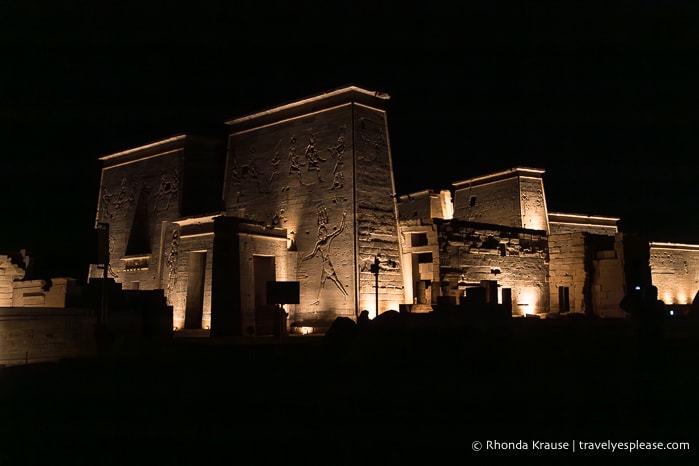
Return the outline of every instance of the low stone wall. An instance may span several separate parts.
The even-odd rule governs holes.
[[[96,351],[95,338],[95,316],[93,311],[86,309],[52,308],[0,308],[0,365],[16,365],[58,360],[68,358],[94,355]]]

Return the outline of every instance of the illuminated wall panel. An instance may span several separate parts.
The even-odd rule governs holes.
[[[182,136],[144,147],[102,158],[104,164],[98,201],[97,222],[109,223],[109,245],[111,265],[108,276],[123,284],[123,289],[129,289],[135,282],[139,282],[139,289],[154,289],[159,287],[167,280],[161,262],[165,253],[161,244],[161,228],[165,224],[165,236],[171,235],[175,227],[171,222],[180,216],[182,163],[185,137]],[[89,277],[101,277],[103,272],[93,265],[89,273]]]
[[[217,168],[214,163],[216,142],[212,139],[181,135],[100,158],[103,164],[98,201],[96,222],[109,224],[110,267],[107,275],[127,290],[137,289],[142,290],[164,289],[168,305],[173,305],[173,327],[183,328],[187,283],[187,257],[190,250],[212,251],[211,226],[207,238],[201,236],[193,222],[178,224],[184,214],[183,205],[190,211],[200,209],[203,215],[211,204],[211,189],[202,188],[201,182],[193,179],[201,176],[201,166],[207,166],[214,172]],[[202,327],[210,326],[211,264],[210,256],[207,260]],[[104,272],[95,265],[90,265],[89,278],[101,278]],[[188,169],[198,176],[184,173]],[[209,216],[205,221],[212,222]],[[213,174],[211,180],[217,180]]]
[[[454,199],[454,218],[470,221],[500,225],[510,227],[548,231],[548,216],[542,178],[543,170],[537,169],[518,167],[512,169],[454,183],[455,190]]]
[[[652,282],[658,289],[660,299],[667,304],[691,304],[699,288],[699,245],[650,242],[650,263]]]
[[[437,222],[439,234],[439,269],[434,278],[442,287],[442,295],[455,296],[460,301],[464,287],[479,286],[484,281],[496,281],[498,288],[498,301],[502,303],[502,288],[512,289],[513,314],[537,314],[549,311],[549,292],[547,251],[548,245],[546,237],[542,232],[508,228],[486,228],[470,222],[455,221]]]
[[[377,255],[381,263],[379,292],[380,310],[397,309],[404,299],[395,207],[393,174],[385,112],[376,106],[382,106],[384,100],[349,87],[337,95],[323,96],[231,121],[224,191],[224,202],[226,215],[239,217],[258,224],[286,230],[290,252],[279,256],[282,262],[293,256],[294,279],[300,282],[301,303],[293,314],[298,323],[306,321],[331,320],[338,316],[353,317],[371,301],[371,310],[375,307],[375,277],[368,268]]]

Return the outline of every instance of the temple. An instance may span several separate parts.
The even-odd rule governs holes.
[[[227,121],[228,140],[183,134],[103,157],[96,223],[108,239],[107,274],[125,290],[162,290],[173,311],[173,329],[208,329],[212,335],[268,335],[274,331],[275,315],[281,304],[288,315],[286,330],[297,333],[319,332],[339,317],[357,318],[363,310],[372,317],[390,310],[419,313],[432,311],[436,306],[460,306],[470,302],[507,304],[512,316],[552,316],[577,313],[602,317],[624,317],[618,303],[631,287],[654,283],[666,303],[688,308],[697,291],[699,279],[699,245],[647,242],[618,231],[618,218],[547,211],[543,168],[515,167],[488,174],[476,174],[437,191],[396,194],[386,108],[388,95],[354,86],[347,86]],[[89,279],[104,277],[98,263],[90,266]]]

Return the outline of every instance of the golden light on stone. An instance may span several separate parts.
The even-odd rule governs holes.
[[[515,309],[519,310],[521,315],[534,315],[539,313],[538,304],[538,296],[539,292],[537,287],[523,287],[514,290],[516,298],[514,299],[515,305]]]
[[[591,283],[591,313],[605,316],[617,306],[624,289],[623,240],[615,217],[548,212],[542,168],[516,167],[452,183],[450,188],[397,195],[385,105],[388,95],[348,86],[226,121],[227,145],[222,187],[199,186],[221,206],[207,214],[182,212],[198,203],[197,195],[184,181],[209,176],[201,167],[215,167],[211,141],[185,134],[103,157],[97,221],[110,223],[110,246],[117,282],[143,290],[162,289],[173,312],[173,329],[208,329],[244,335],[272,334],[272,304],[266,302],[265,287],[268,282],[288,281],[298,283],[297,300],[287,305],[289,331],[297,335],[319,333],[339,316],[354,318],[365,310],[372,319],[387,311],[431,312],[436,304],[508,304],[514,316],[588,312],[580,283]],[[650,242],[652,280],[667,304],[687,304],[693,299],[699,280],[699,245]],[[130,238],[146,231],[139,248],[129,247]],[[586,239],[591,235],[600,240],[589,248]],[[89,276],[97,278],[102,271],[93,266]],[[134,221],[136,212],[144,213],[140,223]],[[465,302],[467,287],[475,292]]]

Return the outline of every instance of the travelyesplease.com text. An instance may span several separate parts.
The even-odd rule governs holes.
[[[477,451],[556,451],[581,452],[593,451],[624,452],[674,450],[686,451],[690,450],[690,442],[665,442],[636,440],[632,441],[614,441],[610,440],[598,441],[573,440],[565,441],[527,440],[508,441],[488,440],[480,441],[472,441],[472,450]]]

